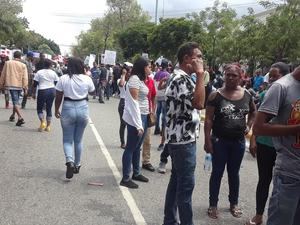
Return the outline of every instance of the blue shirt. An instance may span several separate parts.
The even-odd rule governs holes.
[[[99,79],[100,77],[100,72],[99,68],[95,67],[94,66],[91,70],[92,78],[95,79]]]
[[[255,77],[254,80],[253,89],[256,91],[258,91],[260,86],[262,85],[264,81],[264,77],[261,75],[259,75]]]

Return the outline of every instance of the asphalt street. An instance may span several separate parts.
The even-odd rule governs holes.
[[[170,162],[166,174],[142,170],[143,174],[150,179],[150,183],[139,183],[139,189],[129,190],[119,186],[120,176],[122,169],[121,160],[123,151],[120,147],[118,132],[119,124],[119,117],[117,109],[119,99],[113,98],[100,105],[97,100],[90,99],[89,104],[91,121],[85,132],[84,139],[84,151],[82,155],[82,167],[79,174],[69,181],[65,179],[65,160],[62,145],[62,134],[59,119],[53,118],[52,132],[38,132],[39,123],[36,112],[36,102],[31,99],[22,113],[26,123],[21,127],[16,127],[14,123],[7,121],[12,110],[4,108],[4,96],[0,95],[0,225],[133,225],[137,224],[160,225],[163,221],[164,198],[170,174]],[[255,213],[255,193],[257,181],[257,167],[256,162],[247,151],[245,154],[240,174],[240,205],[244,213],[242,218],[234,218],[229,211],[227,175],[225,171],[220,192],[219,208],[220,214],[219,219],[214,220],[207,217],[209,173],[203,170],[204,157],[203,144],[203,129],[197,142],[197,155],[196,184],[193,196],[194,225],[242,225],[251,216]],[[154,136],[152,131],[151,163],[156,167],[158,166],[160,153],[157,149],[160,137]],[[103,183],[103,186],[88,185],[90,182]]]

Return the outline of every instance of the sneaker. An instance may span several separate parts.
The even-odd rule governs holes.
[[[142,182],[149,182],[149,179],[144,176],[141,174],[140,174],[136,176],[133,175],[132,178],[134,180]]]
[[[14,122],[15,120],[14,114],[13,116],[12,114],[9,118],[9,121]]]
[[[42,121],[39,128],[38,129],[39,132],[42,132],[46,127],[46,123],[43,121]]]
[[[48,125],[45,129],[45,131],[50,132],[51,131],[51,127],[49,126]]]
[[[155,170],[155,169],[152,165],[151,163],[146,163],[148,164],[144,164],[143,163],[142,168],[147,170],[151,172],[154,172]]]
[[[24,124],[25,124],[25,122],[23,118],[20,119],[19,118],[16,124],[16,126],[20,126]]]
[[[67,179],[71,179],[73,177],[74,169],[74,163],[72,162],[67,162],[66,164],[67,168],[66,173],[66,177]]]
[[[160,162],[159,164],[158,171],[159,173],[164,174],[166,173],[166,163]]]
[[[158,151],[162,151],[164,148],[164,144],[160,144],[157,149]]]
[[[125,181],[122,179],[120,183],[121,186],[124,186],[128,188],[137,189],[138,187],[138,185],[134,182],[131,180]]]
[[[74,166],[73,173],[75,174],[79,174],[80,169],[81,165],[77,165],[79,166]]]

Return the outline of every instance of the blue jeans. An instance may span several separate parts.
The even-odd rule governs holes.
[[[239,172],[242,160],[244,155],[245,149],[245,138],[232,140],[221,138],[212,137],[214,151],[212,155],[212,171],[210,179],[209,188],[209,195],[210,193],[209,201],[209,205],[213,207],[217,207],[219,193],[221,182],[226,164],[227,164],[227,168],[229,188],[229,199],[230,205],[238,205],[239,190],[239,186],[240,182],[239,177]]]
[[[140,155],[141,147],[147,131],[147,122],[148,118],[147,115],[141,115],[144,132],[143,136],[138,136],[138,132],[136,127],[127,124],[127,138],[126,147],[123,153],[122,162],[123,178],[124,182],[130,180],[131,166],[132,163],[133,171],[133,175],[136,176],[140,174]]]
[[[19,99],[22,91],[20,90],[10,90],[11,97],[13,105],[13,106],[20,105]]]
[[[162,122],[162,128],[164,128],[166,124],[166,103],[163,99],[162,101],[158,100],[157,102],[156,117],[155,131],[159,131],[160,129],[160,116],[161,114]]]
[[[66,159],[66,162],[74,162],[76,166],[80,165],[81,154],[83,149],[82,140],[83,134],[86,127],[88,123],[89,118],[88,113],[88,107],[86,99],[81,101],[64,101],[62,109],[61,118],[61,124],[63,132],[63,146]],[[73,157],[74,152],[75,152],[75,157]],[[74,144],[74,151],[73,149],[73,142]]]
[[[172,166],[171,175],[166,194],[164,210],[164,225],[175,225],[179,224],[176,218],[177,208],[179,213],[180,223],[182,225],[193,225],[192,197],[193,190],[195,184],[194,173],[196,165],[196,143],[192,141],[192,143],[176,145],[172,144],[168,144],[169,151],[171,158],[172,162]]]
[[[41,90],[38,91],[37,102],[37,112],[40,120],[44,118],[43,114],[43,110],[45,103],[46,105],[46,109],[47,121],[51,121],[52,115],[52,107],[55,96],[55,88],[51,88],[47,89]]]
[[[275,175],[273,178],[273,190],[272,195],[270,199],[269,205],[267,225],[300,225],[300,180],[298,179],[280,175]]]

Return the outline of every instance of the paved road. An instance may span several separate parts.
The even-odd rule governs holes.
[[[122,150],[119,146],[118,130],[119,120],[117,110],[118,100],[114,98],[104,104],[100,104],[95,100],[89,101],[91,122],[86,130],[84,138],[84,150],[80,174],[75,176],[71,181],[66,181],[65,176],[64,154],[62,148],[62,135],[59,120],[54,119],[51,133],[37,131],[39,124],[35,109],[35,102],[31,99],[23,112],[26,123],[23,127],[16,127],[14,123],[7,121],[12,109],[4,109],[4,99],[2,94],[0,101],[0,225],[111,225],[131,225],[140,224],[157,225],[162,224],[164,200],[166,188],[170,174],[170,170],[164,175],[154,172],[142,171],[151,181],[146,184],[139,184],[140,188],[136,190],[129,190],[118,185],[120,178]],[[220,218],[216,220],[209,219],[206,214],[208,203],[208,185],[209,175],[203,171],[204,152],[203,147],[203,130],[198,141],[198,150],[196,177],[196,185],[193,197],[193,204],[195,225],[242,225],[255,211],[255,191],[257,179],[256,163],[248,152],[245,155],[241,171],[240,206],[243,208],[244,214],[240,219],[233,218],[229,212],[227,175],[224,176],[222,185],[219,205],[220,211]],[[156,149],[159,143],[159,137],[152,135],[152,164],[157,166],[159,162],[159,153]],[[103,182],[103,187],[87,185],[89,182]]]

